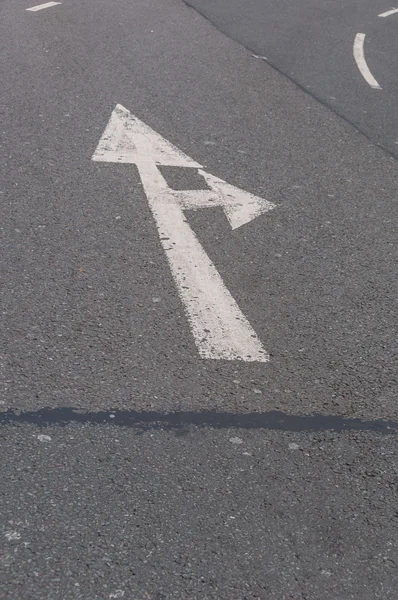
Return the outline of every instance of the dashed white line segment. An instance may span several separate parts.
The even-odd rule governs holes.
[[[390,10],[380,14],[377,16],[380,17],[385,18],[393,14],[398,13],[398,8],[394,8]]]
[[[53,1],[49,2],[31,7],[26,9],[28,11],[36,12],[44,9],[58,5],[63,3],[59,2],[58,2]]]
[[[382,89],[378,82],[373,76],[367,65],[364,54],[364,49],[365,33],[357,33],[354,41],[353,50],[353,55],[359,70],[361,74],[367,83],[374,89]]]

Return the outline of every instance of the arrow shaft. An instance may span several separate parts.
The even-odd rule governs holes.
[[[154,162],[150,160],[140,159],[135,163],[139,172],[142,184],[146,195],[150,203],[159,193],[164,192],[171,191],[166,181]]]
[[[268,357],[260,341],[246,318],[240,310],[236,302],[224,284],[218,272],[190,227],[178,202],[154,163],[145,162],[138,165],[146,195],[159,232],[160,240],[168,261],[180,297],[185,308],[199,354],[204,358],[215,359],[255,361],[266,362]]]

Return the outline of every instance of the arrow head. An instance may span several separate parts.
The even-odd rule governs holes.
[[[230,184],[202,170],[199,170],[209,187],[217,194],[218,198],[217,204],[221,205],[227,217],[232,229],[236,229],[257,217],[275,208],[275,204],[254,195]]]
[[[118,104],[115,108],[105,130],[91,159],[95,161],[126,163],[134,164],[149,161],[158,165],[201,168],[201,166],[156,132],[129,112],[126,108]]]
[[[94,161],[137,164],[144,187],[148,196],[154,197],[167,189],[171,195],[179,198],[181,206],[191,209],[208,207],[217,205],[222,206],[233,230],[274,208],[274,204],[230,184],[202,170],[200,165],[148,126],[133,115],[125,108],[118,104],[115,108],[104,132],[92,157]],[[203,191],[177,192],[170,190],[156,166],[166,166],[189,167],[198,169],[204,178],[212,193],[211,199],[207,201],[207,194]]]

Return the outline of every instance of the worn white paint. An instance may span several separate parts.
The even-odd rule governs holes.
[[[241,438],[237,437],[232,437],[229,439],[230,443],[234,444],[239,445],[243,443],[243,440]]]
[[[205,252],[184,216],[184,210],[221,206],[233,229],[241,226],[258,216],[274,208],[273,204],[235,187],[203,171],[200,165],[135,117],[121,105],[117,105],[92,158],[97,161],[129,163],[137,166],[146,195],[158,229],[161,243],[167,257],[180,297],[184,304],[199,353],[203,358],[266,362],[268,356],[250,324],[225,286],[215,267]],[[198,168],[210,190],[175,191],[169,187],[156,165]]]
[[[38,11],[51,7],[61,4],[63,3],[59,2],[56,2],[52,1],[46,3],[34,6],[35,7],[28,8],[25,10],[34,12]]]
[[[361,33],[357,33],[354,41],[353,50],[353,55],[359,70],[361,74],[367,83],[374,89],[382,89],[375,78],[374,78],[367,65],[364,54],[364,48],[365,34]]]
[[[377,16],[380,17],[385,18],[393,14],[398,13],[398,8],[394,8],[390,10],[380,14]]]

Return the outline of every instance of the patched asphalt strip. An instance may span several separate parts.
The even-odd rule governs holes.
[[[0,425],[26,423],[35,424],[40,426],[57,425],[64,425],[70,423],[110,424],[119,426],[146,430],[151,429],[176,430],[189,426],[223,429],[231,427],[245,429],[258,429],[300,432],[333,431],[337,432],[350,431],[370,431],[386,435],[398,433],[398,423],[390,420],[371,420],[367,421],[357,418],[344,418],[340,416],[315,414],[311,415],[292,415],[279,411],[271,411],[259,413],[252,412],[245,414],[210,411],[201,411],[197,412],[189,411],[166,413],[151,411],[140,411],[117,410],[85,412],[73,407],[52,408],[47,407],[36,411],[26,411],[10,410],[0,413]]]

